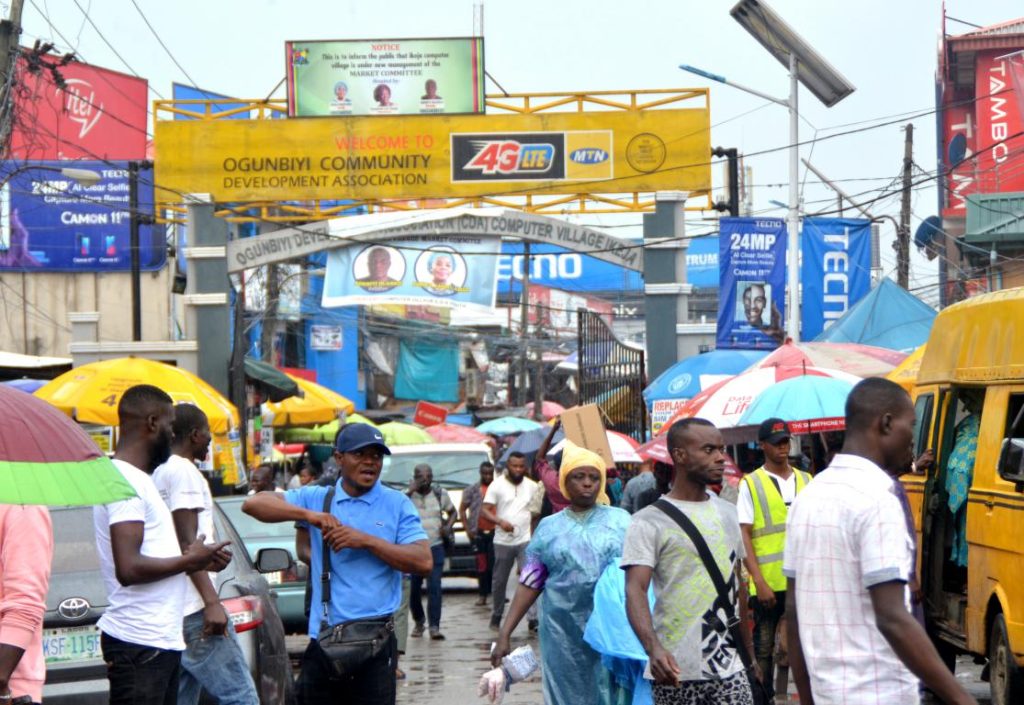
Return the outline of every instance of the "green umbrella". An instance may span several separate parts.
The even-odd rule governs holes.
[[[110,460],[101,453],[92,440],[78,424],[47,402],[13,388],[0,385],[0,503],[23,505],[77,506],[103,504],[136,496],[135,490]]]
[[[287,398],[301,394],[297,383],[285,373],[270,364],[246,355],[243,362],[246,379],[260,388],[271,402],[280,402]]]
[[[310,428],[304,427],[293,427],[275,431],[275,440],[287,443],[332,443],[340,427],[339,420]],[[377,427],[372,421],[357,413],[346,415],[346,423],[363,423]]]
[[[379,426],[379,429],[383,435],[388,446],[394,446],[424,444],[431,444],[436,442],[432,436],[420,427],[399,422],[389,422]]]

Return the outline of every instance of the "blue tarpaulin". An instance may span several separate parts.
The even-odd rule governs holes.
[[[842,317],[815,339],[815,342],[854,343],[876,346],[910,353],[927,341],[937,312],[932,308],[888,279],[884,279]]]
[[[458,376],[459,372],[459,346],[457,342],[430,342],[423,340],[404,340],[400,341],[398,364],[395,381],[395,397],[399,399],[438,402],[459,402]]]

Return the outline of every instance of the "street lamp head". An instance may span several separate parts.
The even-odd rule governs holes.
[[[856,88],[846,79],[777,14],[761,0],[740,0],[730,12],[734,19],[788,70],[791,57],[796,59],[798,80],[826,106],[831,107],[853,92]]]
[[[93,186],[99,183],[102,179],[102,175],[93,170],[67,167],[60,169],[60,173],[64,176],[73,180],[85,187]]]

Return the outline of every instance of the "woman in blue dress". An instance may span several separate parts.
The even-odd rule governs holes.
[[[541,596],[540,646],[545,705],[610,705],[616,701],[617,689],[610,674],[602,665],[600,655],[583,640],[584,629],[593,609],[594,588],[604,569],[620,556],[630,516],[626,511],[598,503],[605,493],[606,465],[597,454],[566,441],[560,468],[560,489],[571,504],[566,509],[541,521],[526,551],[526,560],[513,601],[498,635],[492,661],[496,666],[511,649],[510,635],[536,600]]]

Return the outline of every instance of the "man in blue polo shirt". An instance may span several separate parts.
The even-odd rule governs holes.
[[[342,679],[332,679],[317,641],[323,619],[321,584],[323,540],[330,546],[330,595],[328,623],[333,626],[354,620],[377,618],[387,621],[400,605],[402,573],[429,575],[433,565],[430,547],[415,507],[404,494],[379,483],[384,455],[390,453],[379,430],[366,424],[355,423],[344,426],[337,436],[334,455],[340,476],[328,514],[322,511],[329,488],[310,485],[283,493],[261,492],[248,498],[242,510],[263,522],[305,522],[310,526],[312,605],[309,623],[310,644],[304,655],[297,685],[299,700],[307,705],[363,705],[394,704],[396,695],[395,678],[396,643],[393,633],[386,648],[357,672]]]

